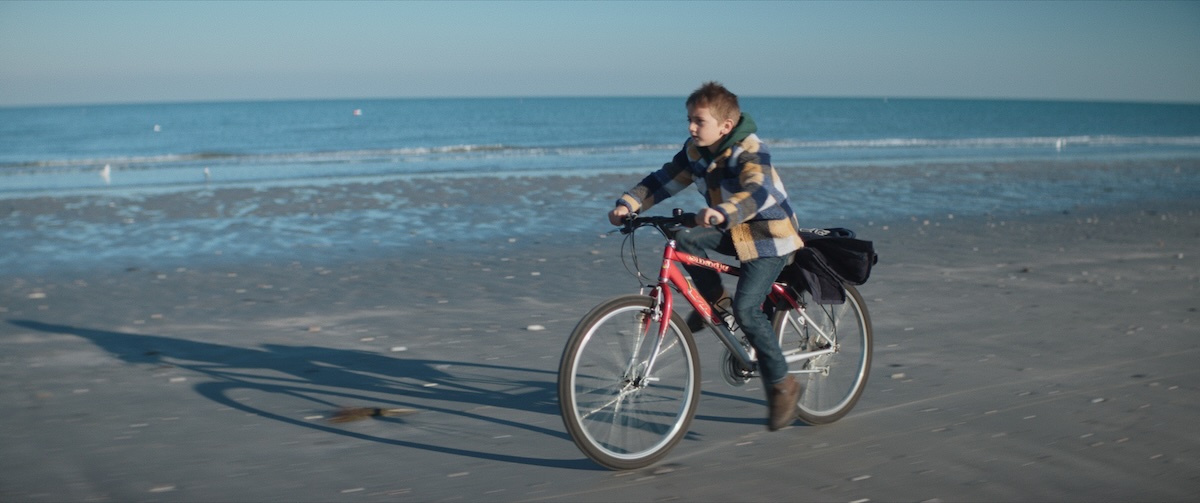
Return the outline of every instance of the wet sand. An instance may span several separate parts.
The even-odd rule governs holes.
[[[565,338],[584,312],[608,297],[637,290],[620,261],[620,238],[595,231],[454,241],[415,239],[393,254],[348,252],[174,265],[128,260],[86,270],[9,273],[0,279],[0,404],[0,501],[658,501],[1188,501],[1200,493],[1200,366],[1200,201],[1165,199],[987,216],[932,214],[842,222],[876,243],[882,260],[862,292],[875,325],[875,357],[868,389],[852,414],[834,425],[765,431],[762,392],[756,385],[729,388],[715,371],[720,349],[712,336],[700,336],[705,368],[703,401],[688,437],[658,466],[626,473],[603,470],[585,459],[566,435],[556,408],[556,368]],[[341,407],[405,408],[413,413],[340,423],[331,420]]]

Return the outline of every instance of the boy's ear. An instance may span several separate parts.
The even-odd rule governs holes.
[[[736,125],[736,121],[732,119],[725,119],[722,123],[721,132],[721,136],[728,134],[732,131]]]

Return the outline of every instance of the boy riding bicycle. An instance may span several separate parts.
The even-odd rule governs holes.
[[[804,245],[798,233],[798,222],[788,202],[783,183],[771,165],[769,151],[756,135],[756,125],[749,116],[741,113],[736,96],[718,83],[709,81],[692,93],[686,101],[690,137],[670,162],[648,176],[618,199],[608,218],[613,225],[619,225],[630,213],[644,211],[695,183],[708,205],[696,213],[696,227],[676,234],[677,246],[680,251],[706,258],[708,250],[736,257],[741,263],[741,273],[733,299],[733,315],[757,354],[758,366],[766,389],[769,412],[768,428],[772,431],[791,425],[796,416],[796,406],[802,387],[787,371],[787,365],[778,342],[773,335],[770,321],[761,308],[774,282],[786,264],[789,256]],[[701,295],[711,304],[726,296],[719,273],[698,267],[686,267]],[[702,321],[694,312],[688,320],[689,327],[694,331],[703,327]]]

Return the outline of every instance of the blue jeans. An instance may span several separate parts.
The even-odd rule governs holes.
[[[787,365],[778,342],[773,333],[770,321],[762,309],[772,285],[786,265],[786,257],[761,257],[740,263],[741,272],[733,300],[734,316],[750,344],[756,352],[759,371],[765,383],[774,384],[781,382],[787,377]],[[716,229],[696,227],[676,234],[677,250],[708,259],[707,251],[711,250],[725,255],[736,256],[732,241],[729,235]],[[711,303],[717,300],[724,291],[720,274],[715,271],[694,266],[685,266],[701,295]]]

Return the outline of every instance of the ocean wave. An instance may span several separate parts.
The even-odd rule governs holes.
[[[1048,147],[1056,148],[1075,147],[1170,146],[1200,146],[1200,137],[1142,137],[1102,136],[1053,136],[1029,137],[963,138],[933,139],[925,138],[902,138],[823,140],[778,140],[767,142],[773,148],[820,149],[868,149],[913,148],[938,149],[945,148],[1015,148]]]
[[[349,164],[375,162],[405,163],[454,159],[573,157],[631,155],[647,152],[672,152],[681,144],[637,143],[624,145],[522,146],[497,144],[318,151],[243,153],[216,151],[201,151],[192,153],[28,160],[0,162],[0,173],[13,174],[22,172],[77,171],[97,169],[108,164],[115,169],[135,170],[194,165],[212,166],[235,165]],[[1200,147],[1200,136],[1170,137],[1099,136],[1060,136],[973,138],[894,138],[815,140],[793,139],[768,139],[767,144],[774,150],[850,150],[923,149],[933,151],[944,149],[992,149],[1035,148],[1062,149],[1084,147]]]
[[[135,156],[118,156],[68,159],[51,159],[0,163],[0,168],[53,168],[90,167],[108,164],[124,166],[177,164],[208,161],[229,163],[244,162],[271,162],[284,163],[293,162],[350,160],[363,158],[396,157],[481,152],[499,152],[506,149],[501,145],[463,145],[457,146],[335,151],[255,153],[243,153],[208,151],[190,153]]]
[[[601,155],[675,149],[678,145],[639,144],[618,146],[583,146],[535,147],[498,145],[453,145],[449,146],[329,151],[259,153],[239,153],[210,151],[189,153],[136,156],[118,156],[66,159],[50,159],[8,162],[0,162],[0,170],[31,169],[42,171],[59,169],[63,170],[90,169],[106,165],[127,169],[150,168],[174,165],[199,164],[257,164],[346,163],[390,160],[398,162],[455,157],[524,157]]]

